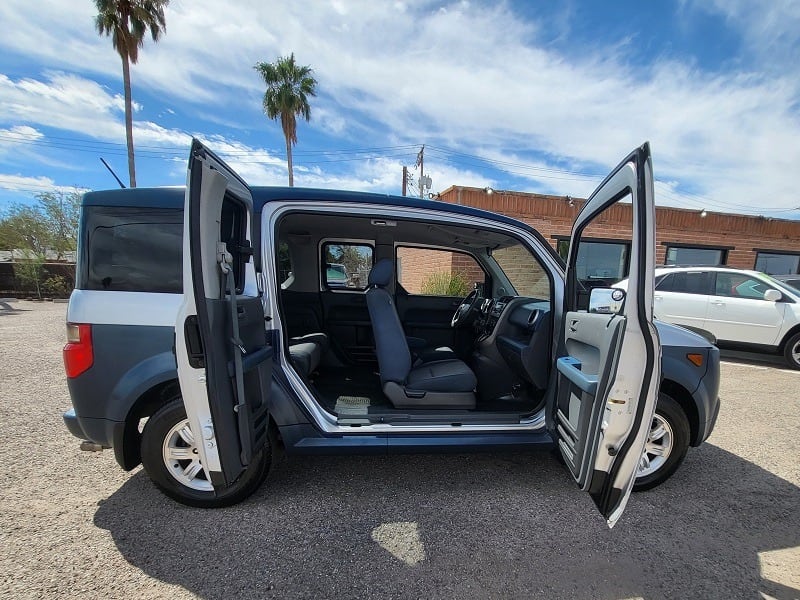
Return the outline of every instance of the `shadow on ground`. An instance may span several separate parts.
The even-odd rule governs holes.
[[[776,354],[725,349],[720,349],[720,356],[723,361],[739,364],[744,364],[767,367],[767,366],[790,370],[782,354]]]
[[[291,458],[278,463],[262,489],[249,501],[228,509],[205,512],[172,503],[156,491],[141,471],[98,507],[94,524],[109,531],[124,558],[153,578],[181,586],[204,598],[255,597],[574,597],[578,598],[755,597],[761,591],[780,599],[798,597],[800,590],[762,578],[758,553],[800,546],[800,488],[726,451],[708,444],[691,451],[683,468],[659,489],[635,495],[619,524],[609,531],[587,497],[576,489],[561,466],[547,454],[510,454],[447,456]],[[383,523],[416,522],[426,558],[410,567],[372,541],[372,531]]]

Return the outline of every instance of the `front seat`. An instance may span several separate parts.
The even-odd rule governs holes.
[[[475,390],[477,381],[474,373],[462,360],[452,359],[413,363],[407,340],[396,310],[393,298],[385,288],[393,280],[393,262],[389,259],[382,259],[375,264],[369,274],[366,298],[374,336],[383,392],[396,408],[460,408],[473,409],[475,405]]]

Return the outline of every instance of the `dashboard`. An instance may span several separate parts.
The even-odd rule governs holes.
[[[512,296],[503,296],[496,299],[491,298],[484,300],[480,307],[480,315],[476,322],[479,344],[488,350],[495,349],[506,364],[518,377],[540,389],[546,388],[549,372],[549,361],[552,325],[550,301],[533,298]]]

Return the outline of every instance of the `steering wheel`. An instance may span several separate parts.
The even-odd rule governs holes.
[[[477,290],[473,289],[463,300],[456,310],[451,320],[451,327],[454,328],[467,324],[480,303],[481,299]]]

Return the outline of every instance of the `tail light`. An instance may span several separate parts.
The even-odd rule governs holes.
[[[63,350],[63,356],[67,378],[75,378],[90,368],[93,364],[93,351],[91,331],[91,325],[87,324],[81,324],[67,323],[67,343]]]

